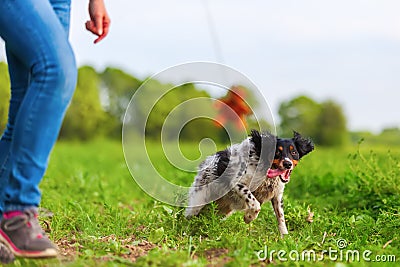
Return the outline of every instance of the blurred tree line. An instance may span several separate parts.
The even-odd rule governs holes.
[[[346,125],[346,119],[343,111],[340,105],[331,100],[329,100],[319,103],[307,96],[299,96],[281,104],[278,112],[281,120],[280,125],[281,132],[285,135],[289,135],[291,130],[295,130],[299,132],[303,135],[312,137],[315,143],[328,146],[336,146],[345,145],[349,139],[348,131]]]
[[[214,104],[208,92],[197,87],[193,84],[186,84],[179,86],[164,84],[155,80],[140,80],[117,68],[106,68],[102,73],[89,66],[79,67],[77,87],[70,106],[68,110],[60,134],[60,139],[75,140],[88,140],[99,137],[120,139],[125,112],[132,97],[139,87],[143,85],[146,93],[135,104],[133,115],[140,124],[145,125],[145,133],[147,138],[160,139],[163,125],[171,112],[175,112],[173,120],[168,121],[165,131],[165,138],[172,138],[178,130],[181,140],[193,141],[197,142],[206,137],[223,142],[228,138],[225,130],[216,128],[215,124],[212,119],[216,117]],[[363,138],[369,139],[373,143],[381,143],[400,144],[400,128],[384,129],[380,135],[374,135],[368,132],[348,132],[346,125],[346,118],[340,105],[332,100],[317,102],[310,97],[301,95],[281,103],[278,111],[279,115],[278,132],[280,136],[292,136],[292,131],[296,130],[305,136],[310,136],[318,145],[335,146],[345,145],[350,142],[356,142]],[[0,62],[0,132],[4,129],[6,125],[10,93],[10,88],[7,66],[4,62]],[[250,115],[247,119],[249,127],[258,125]],[[154,104],[148,118],[146,107]],[[191,102],[192,98],[202,99],[197,102]],[[199,114],[202,118],[194,119]],[[162,97],[154,101],[160,94]],[[264,125],[268,122],[260,122]],[[249,99],[253,98],[250,94]]]

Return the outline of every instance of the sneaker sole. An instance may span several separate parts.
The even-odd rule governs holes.
[[[0,243],[0,266],[2,266],[2,264],[8,264],[14,261],[15,259],[14,254],[10,251],[6,245],[1,242]]]
[[[3,232],[0,229],[0,242],[1,242],[9,248],[14,255],[18,257],[31,258],[50,258],[57,257],[58,253],[56,249],[50,248],[47,249],[42,251],[31,251],[21,250],[17,248],[7,236],[4,236]]]

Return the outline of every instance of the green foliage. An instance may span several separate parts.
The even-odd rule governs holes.
[[[387,152],[385,158],[380,158],[377,153],[371,150],[367,158],[359,149],[356,153],[349,155],[349,159],[351,160],[351,168],[355,176],[355,182],[353,190],[353,197],[357,206],[362,206],[374,210],[380,209],[381,210],[393,211],[400,210],[400,185],[397,178],[400,177],[400,162],[398,158],[399,155],[394,154],[390,151]]]
[[[143,83],[137,79],[122,71],[114,68],[108,68],[100,75],[92,67],[82,67],[79,71],[78,83],[75,95],[66,116],[60,137],[66,139],[77,139],[84,140],[105,135],[120,138],[123,118],[127,107],[132,97],[141,85],[141,95],[135,96],[135,100],[131,115],[134,126],[132,128],[140,135],[144,134],[143,129],[145,128],[146,137],[152,139],[160,139],[162,131],[166,141],[179,135],[182,140],[199,140],[206,137],[216,140],[221,139],[221,134],[210,119],[215,116],[212,102],[207,92],[198,89],[192,84],[186,84],[176,87],[170,84],[163,84],[155,80],[147,80]]]
[[[321,106],[316,102],[312,99],[306,96],[300,96],[286,102],[282,102],[280,106],[278,111],[281,121],[280,126],[282,135],[287,136],[292,136],[293,130],[300,132],[303,136],[311,136],[315,138],[318,130],[319,125],[317,123],[319,115],[321,111]]]
[[[383,129],[379,137],[383,140],[385,140],[385,142],[387,145],[391,145],[395,146],[396,145],[400,145],[400,128],[392,127],[394,128],[389,128]]]
[[[60,134],[60,138],[64,138],[85,140],[104,135],[110,125],[108,119],[112,120],[107,115],[101,105],[100,100],[100,93],[99,91],[100,79],[95,70],[92,67],[86,66],[78,69],[78,80],[76,90],[69,108],[66,115]]]
[[[122,126],[123,117],[126,109],[133,94],[141,84],[139,80],[132,76],[118,69],[109,67],[103,73],[99,74],[92,67],[84,66],[79,69],[78,76],[78,83],[74,97],[66,115],[60,135],[61,139],[73,139],[86,140],[102,136],[106,136],[120,139]]]
[[[141,84],[141,81],[119,69],[115,68],[108,67],[101,75],[101,79],[104,86],[103,92],[106,96],[106,101],[105,108],[107,112],[108,112],[122,122],[122,120],[130,100],[134,93]]]
[[[352,132],[351,131],[350,136],[352,143],[356,144],[357,143],[361,140],[365,143],[363,144],[374,146],[379,145],[384,146],[388,148],[392,147],[396,147],[400,146],[400,128],[392,127],[394,128],[387,128],[382,130],[381,133],[377,134],[372,134],[374,133],[363,131],[365,132]]]
[[[215,117],[212,100],[206,91],[200,91],[192,84],[186,84],[176,87],[171,84],[162,84],[158,81],[154,80],[147,80],[141,87],[140,95],[135,97],[134,110],[131,115],[132,117],[132,128],[137,129],[139,134],[146,134],[146,138],[158,139],[162,138],[167,141],[173,139],[178,135],[183,140],[199,140],[206,137],[212,138],[214,140],[219,140],[218,132],[210,119]],[[145,133],[140,131],[145,127]]]
[[[320,113],[317,119],[317,125],[321,127],[317,129],[316,134],[316,140],[321,144],[329,146],[336,146],[345,145],[348,141],[348,135],[346,125],[346,119],[343,112],[341,107],[336,103],[331,100],[329,100],[322,103]]]
[[[7,121],[9,104],[10,94],[10,82],[8,73],[8,69],[6,63],[2,62],[0,62],[0,132],[1,132],[5,129]]]
[[[306,96],[299,96],[287,102],[282,102],[279,108],[279,113],[281,120],[280,127],[283,136],[291,136],[293,130],[300,132],[303,136],[310,136],[317,144],[327,146],[338,146],[345,145],[348,140],[348,134],[346,126],[346,119],[344,114],[340,105],[331,100],[319,103]]]

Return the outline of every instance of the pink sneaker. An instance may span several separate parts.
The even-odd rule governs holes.
[[[6,245],[16,257],[37,258],[56,257],[58,254],[56,246],[50,241],[41,228],[34,210],[27,210],[23,212],[16,212],[11,216],[4,215],[0,223],[0,241]]]

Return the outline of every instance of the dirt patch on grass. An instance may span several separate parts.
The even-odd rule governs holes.
[[[121,252],[109,252],[104,255],[93,255],[93,259],[96,261],[114,261],[129,265],[137,261],[138,258],[145,256],[149,253],[149,251],[160,246],[145,240],[137,240],[134,235],[125,239],[120,239],[114,235],[110,235],[108,236],[100,237],[93,240],[95,242],[111,244],[113,242],[118,242],[121,247]],[[57,241],[56,243],[59,249],[60,260],[64,262],[72,262],[82,255],[85,255],[85,248],[75,236],[67,238],[63,238]],[[208,266],[223,266],[232,261],[232,258],[227,255],[229,251],[227,248],[212,248],[195,254],[193,258],[202,257],[208,261]]]
[[[224,266],[224,265],[232,260],[232,258],[228,257],[227,254],[229,252],[228,249],[224,248],[214,248],[206,250],[202,253],[209,263],[208,266]]]
[[[84,247],[78,243],[75,237],[71,237],[73,238],[63,238],[54,243],[58,246],[59,252],[59,257],[60,257],[62,261],[73,261],[77,255],[80,248]]]
[[[129,251],[119,256],[120,257],[128,260],[134,262],[140,257],[147,255],[149,251],[158,246],[145,240],[144,240],[137,244],[125,244],[124,247]]]
[[[119,242],[124,249],[121,253],[109,253],[106,255],[98,257],[101,261],[107,260],[111,261],[120,259],[121,260],[125,260],[130,262],[134,262],[140,257],[147,255],[149,251],[158,246],[154,244],[145,240],[137,241],[134,236],[124,239],[119,239],[114,235],[110,235],[102,237],[96,239],[96,243],[97,242],[111,243],[113,241]],[[62,261],[74,261],[75,258],[82,254],[81,250],[85,248],[74,238],[63,238],[57,241],[56,243],[59,249],[60,257]]]

